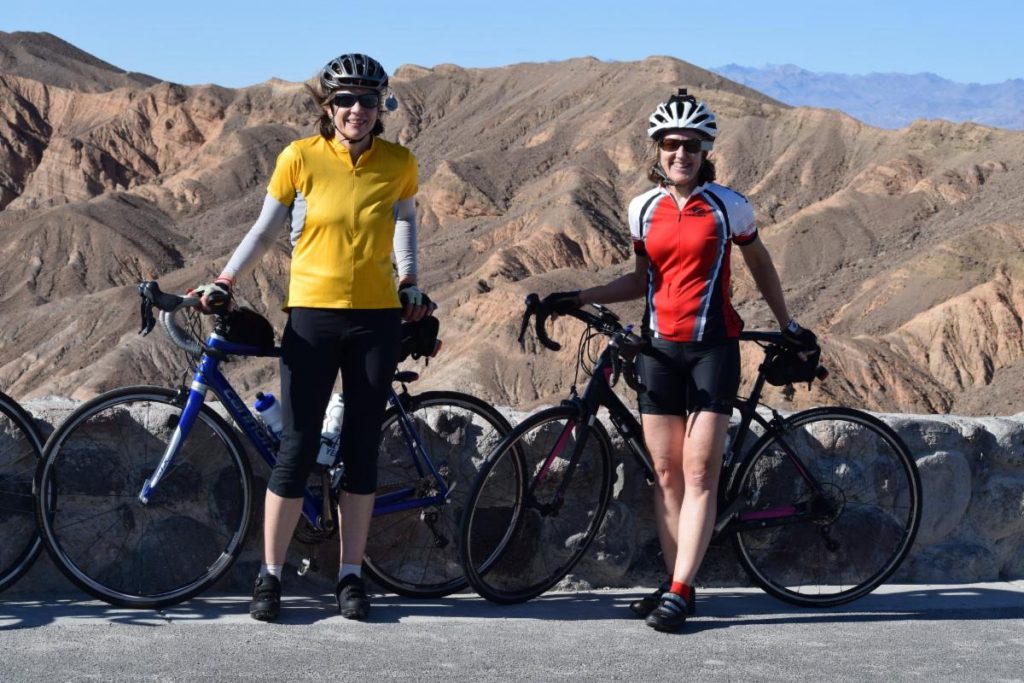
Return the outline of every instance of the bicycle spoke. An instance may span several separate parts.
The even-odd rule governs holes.
[[[743,498],[747,507],[740,519],[756,519],[758,511],[773,509],[782,511],[797,500],[816,501],[811,518],[786,524],[784,516],[772,515],[773,523],[760,530],[746,526],[736,534],[737,549],[748,572],[768,593],[797,604],[832,605],[858,598],[873,589],[895,570],[909,549],[920,515],[919,483],[914,466],[899,438],[872,417],[845,409],[820,409],[792,416],[789,430],[764,443],[745,465],[736,494]],[[813,478],[810,482],[801,474],[805,471]]]
[[[64,572],[85,590],[115,605],[158,607],[180,602],[218,579],[241,550],[249,518],[249,470],[245,457],[232,439],[230,429],[207,408],[203,408],[175,459],[144,504],[138,498],[145,480],[153,475],[177,423],[181,408],[171,402],[172,391],[147,388],[117,390],[84,405],[65,422],[46,455],[45,479],[56,484],[43,517],[45,536]]]
[[[385,421],[378,467],[378,508],[372,521],[367,549],[366,566],[371,577],[385,588],[410,597],[437,597],[451,593],[466,586],[459,559],[455,531],[473,480],[485,454],[509,431],[507,421],[490,406],[471,396],[455,392],[428,392],[406,399],[408,425],[415,433],[418,452],[411,451],[398,413],[392,408]],[[387,493],[407,487],[413,491],[401,499],[403,504],[418,502],[421,507],[389,512]],[[449,500],[439,502],[435,499],[447,485]],[[441,480],[432,475],[431,466],[437,471]],[[438,537],[448,542],[438,548]]]
[[[598,532],[611,492],[611,457],[606,435],[599,428],[577,420],[575,408],[555,408],[540,412],[522,423],[487,461],[470,497],[470,510],[462,527],[462,553],[469,581],[481,595],[498,602],[517,602],[531,598],[549,589],[571,571]]]

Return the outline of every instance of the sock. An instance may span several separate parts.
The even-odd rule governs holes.
[[[691,586],[678,581],[673,581],[670,588],[670,592],[674,593],[683,597],[688,603],[692,603],[693,597],[693,590]]]
[[[270,575],[274,576],[280,580],[283,572],[283,564],[269,565],[265,563],[261,565],[259,576],[263,576]]]
[[[361,564],[348,564],[342,563],[339,569],[338,576],[339,582],[345,575],[353,574],[358,577],[361,577]]]

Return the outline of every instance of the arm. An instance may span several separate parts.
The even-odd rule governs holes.
[[[760,238],[754,241],[740,248],[743,257],[756,285],[776,318],[780,328],[785,328],[791,319],[785,301],[780,280],[770,255]]]
[[[395,230],[393,246],[400,284],[417,284],[417,229],[415,205],[415,196],[398,201],[395,205],[394,211],[395,221]]]
[[[274,242],[279,231],[287,219],[290,209],[269,194],[265,198],[261,213],[252,227],[234,252],[217,280],[233,286],[239,276],[250,270],[269,249]]]
[[[634,271],[602,285],[581,291],[579,295],[581,305],[593,303],[612,303],[632,300],[643,296],[645,292],[647,273],[649,266],[649,260],[646,255],[636,254]]]
[[[399,277],[399,300],[403,307],[403,320],[415,322],[430,314],[437,306],[417,287],[417,245],[415,196],[397,201],[394,208],[395,230],[393,242],[393,249]]]

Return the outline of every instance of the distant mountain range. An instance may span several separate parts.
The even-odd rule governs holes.
[[[790,105],[838,109],[871,125],[892,129],[901,128],[918,119],[943,119],[956,122],[972,122],[1009,129],[1024,130],[1024,79],[1015,79],[996,84],[957,83],[929,73],[910,74],[880,73],[857,75],[812,72],[791,64],[755,68],[730,64],[711,70],[729,79],[747,86]]]

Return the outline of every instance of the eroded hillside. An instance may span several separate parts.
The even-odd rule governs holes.
[[[585,59],[487,69],[400,67],[392,79],[402,107],[386,119],[386,136],[409,146],[420,160],[420,279],[441,305],[445,351],[424,374],[423,384],[467,389],[515,407],[553,399],[572,382],[576,328],[561,320],[554,331],[566,349],[556,354],[514,342],[525,293],[596,284],[633,267],[624,210],[630,198],[649,187],[643,176],[653,156],[643,126],[650,109],[677,86],[688,86],[717,111],[723,132],[714,154],[721,181],[746,194],[755,206],[763,237],[776,259],[793,313],[821,334],[832,377],[813,391],[797,391],[792,405],[837,401],[885,410],[915,412],[1018,413],[1018,378],[1024,375],[1021,274],[1024,236],[1024,133],[926,120],[897,131],[874,129],[838,112],[788,107],[697,67],[663,56],[627,65]],[[137,338],[135,281],[156,276],[171,289],[182,289],[216,273],[256,216],[275,156],[290,139],[311,134],[315,109],[298,84],[275,81],[239,90],[160,83],[85,60],[68,45],[60,59],[81,61],[89,88],[50,76],[27,34],[0,34],[0,277],[0,385],[15,396],[88,395],[120,384],[180,378],[180,356],[160,340]],[[280,325],[288,258],[284,233],[277,247],[241,285],[241,294]],[[751,328],[772,324],[738,256],[734,255],[734,300]],[[230,371],[246,390],[275,385],[272,363],[236,363]],[[642,309],[635,303],[615,308],[636,321]]]

